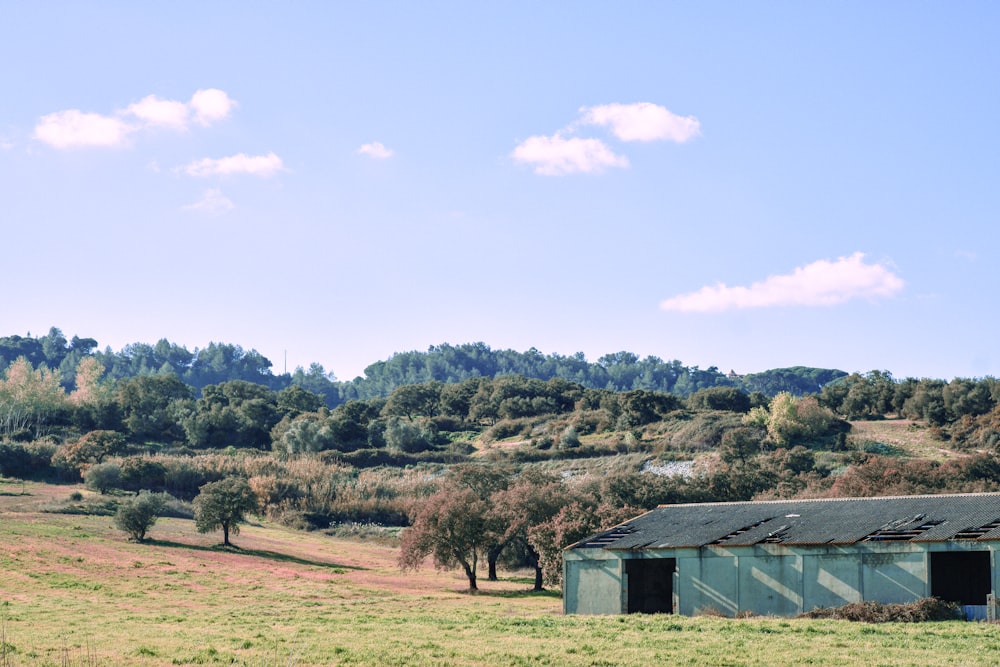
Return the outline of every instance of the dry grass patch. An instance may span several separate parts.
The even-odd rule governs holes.
[[[886,451],[870,451],[875,454],[904,456],[908,458],[921,458],[941,461],[951,458],[961,458],[969,455],[948,448],[948,444],[934,437],[930,428],[923,422],[901,419],[852,422],[849,440],[855,447],[870,449],[873,444],[882,444]]]

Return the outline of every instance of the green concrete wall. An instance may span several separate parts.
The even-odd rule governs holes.
[[[597,558],[582,558],[578,560],[564,560],[563,599],[565,613],[592,614],[620,614],[624,612],[623,597],[627,590],[623,576],[623,558],[600,558],[603,554],[591,554]]]
[[[637,552],[618,552],[595,549],[568,551],[564,557],[564,608],[567,613],[616,614],[626,611],[627,585],[622,560],[635,557],[676,558],[677,567],[674,576],[675,609],[681,614],[690,615],[715,611],[731,616],[743,611],[762,615],[791,616],[819,607],[832,607],[863,600],[877,600],[884,603],[913,601],[930,595],[929,552],[934,551],[991,550],[993,593],[1000,591],[997,545],[978,543],[950,543],[872,542],[846,546],[788,547],[780,545],[760,545],[728,548],[713,546],[696,549],[674,549]]]

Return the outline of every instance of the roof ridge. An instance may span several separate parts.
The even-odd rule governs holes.
[[[805,498],[791,499],[735,501],[722,501],[690,503],[659,504],[656,509],[680,506],[690,507],[695,506],[721,506],[739,504],[754,504],[758,505],[771,504],[777,504],[827,502],[868,501],[910,499],[932,499],[970,497],[1000,497],[1000,492],[969,492],[965,493],[933,494],[900,495],[888,496],[846,497]]]

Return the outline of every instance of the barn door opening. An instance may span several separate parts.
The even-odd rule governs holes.
[[[966,605],[987,605],[987,596],[991,591],[991,576],[990,553],[986,551],[973,551],[969,552],[934,552],[930,553],[931,579],[931,595],[949,602],[956,602]]]
[[[673,613],[673,584],[676,559],[670,558],[654,558],[652,559],[626,559],[626,570],[628,586],[628,613]]]

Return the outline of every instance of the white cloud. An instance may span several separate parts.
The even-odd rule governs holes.
[[[88,147],[115,147],[125,145],[134,128],[119,118],[84,112],[74,109],[43,115],[36,125],[34,134],[35,138],[55,148],[64,149]]]
[[[164,126],[179,130],[187,129],[189,114],[189,108],[186,103],[172,100],[163,99],[153,95],[149,95],[138,102],[128,106],[123,113],[134,116],[150,125],[157,126]]]
[[[224,195],[219,189],[212,188],[206,190],[199,201],[181,208],[185,210],[216,215],[222,214],[230,211],[235,208],[235,204]]]
[[[269,177],[284,169],[283,163],[280,157],[270,151],[267,155],[250,156],[243,153],[218,159],[206,158],[192,162],[179,170],[189,175],[199,177],[217,175],[249,174],[264,177]]]
[[[674,114],[664,107],[651,103],[622,104],[618,103],[580,108],[581,117],[577,124],[610,127],[612,133],[621,141],[649,141],[664,140],[682,143],[700,135],[700,122],[693,116],[682,117]]]
[[[534,136],[530,137],[517,146],[511,154],[512,158],[519,162],[533,165],[535,173],[543,175],[560,175],[579,172],[590,173],[599,172],[608,167],[628,167],[629,163],[626,157],[617,155],[599,139],[564,138],[559,132],[552,136]]]
[[[357,151],[358,154],[363,155],[367,155],[375,159],[387,159],[393,155],[393,151],[387,148],[380,142],[373,142],[362,145]]]
[[[4,139],[0,139],[0,150],[9,150],[14,148],[15,144],[11,141],[9,141]]]
[[[698,291],[669,298],[661,303],[663,310],[685,312],[719,312],[735,309],[787,306],[829,306],[860,298],[888,297],[900,291],[906,283],[885,265],[864,263],[864,253],[858,252],[848,257],[841,257],[834,261],[820,260],[796,269],[790,274],[773,276],[747,286],[729,287],[722,283],[704,287]]]
[[[600,139],[564,136],[577,133],[581,127],[592,126],[609,127],[613,135],[623,142],[666,140],[682,143],[700,135],[700,122],[693,116],[681,117],[656,104],[644,102],[631,104],[610,104],[579,108],[580,118],[551,136],[533,136],[518,145],[511,155],[516,161],[535,165],[535,173],[545,175],[559,175],[578,172],[598,172],[607,167],[629,167],[628,157],[616,154]]]
[[[233,108],[237,106],[237,102],[229,97],[224,91],[212,88],[199,90],[195,92],[190,101],[189,106],[195,113],[197,122],[206,126],[216,121],[225,119],[229,116]]]
[[[88,113],[75,109],[56,112],[41,117],[35,127],[34,138],[58,149],[89,147],[114,147],[126,145],[129,135],[143,128],[165,127],[178,131],[188,130],[193,115],[194,121],[205,126],[228,117],[237,103],[222,90],[214,89],[197,90],[189,102],[171,100],[149,95],[111,115]]]

